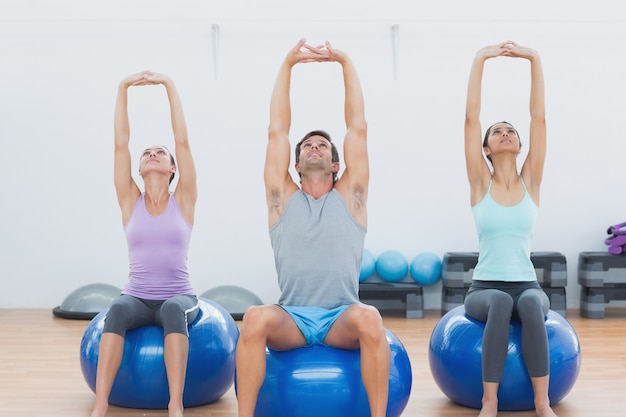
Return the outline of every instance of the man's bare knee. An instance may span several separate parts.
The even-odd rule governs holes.
[[[371,340],[378,341],[385,339],[385,330],[382,318],[378,310],[372,306],[364,305],[355,306],[355,310],[352,319],[357,330],[361,338],[366,337]]]
[[[266,334],[269,321],[269,316],[265,306],[251,306],[243,316],[240,334],[240,339],[245,342],[250,339],[254,339]]]

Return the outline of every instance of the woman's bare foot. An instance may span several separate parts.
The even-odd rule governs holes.
[[[487,401],[483,400],[482,404],[482,408],[480,413],[478,417],[497,417],[498,405],[497,401]]]
[[[536,413],[538,417],[558,417],[551,408],[549,404],[545,405],[539,406],[536,406]]]
[[[168,407],[169,417],[183,417],[183,410],[184,410],[182,405],[175,406],[171,404]]]

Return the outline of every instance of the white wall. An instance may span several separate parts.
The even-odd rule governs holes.
[[[0,1],[0,124],[2,197],[0,201],[0,308],[54,308],[75,288],[99,281],[123,287],[127,274],[126,246],[112,182],[112,116],[117,84],[124,75],[146,69],[171,74],[180,89],[198,170],[200,191],[189,261],[194,286],[199,294],[217,285],[234,284],[249,288],[269,303],[277,301],[278,291],[267,227],[262,174],[270,94],[277,68],[286,52],[303,35],[316,44],[328,39],[351,55],[359,71],[366,99],[372,172],[367,247],[375,253],[397,248],[410,259],[420,252],[475,251],[477,246],[464,169],[462,135],[466,81],[473,54],[483,45],[510,39],[535,48],[542,54],[546,79],[549,144],[540,216],[532,250],[563,252],[568,260],[568,307],[578,307],[577,260],[580,251],[605,251],[606,227],[626,220],[623,185],[626,142],[622,124],[626,113],[626,16],[620,1],[581,2],[532,0],[519,10],[519,3],[450,1],[446,2],[374,1],[347,2],[241,1],[111,1],[99,4],[74,0]],[[327,129],[339,143],[344,131],[342,115],[343,88],[338,64],[310,64],[296,67],[292,81],[293,138],[315,128]],[[484,86],[483,124],[505,119],[515,124],[527,145],[529,70],[526,61],[502,58],[487,63]],[[129,96],[133,155],[152,143],[172,144],[166,97],[162,87],[133,88]],[[391,25],[400,24],[398,79],[394,79]],[[426,288],[426,308],[440,307],[440,287]],[[215,51],[211,27],[219,24],[219,43]]]

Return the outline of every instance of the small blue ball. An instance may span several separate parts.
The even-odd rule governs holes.
[[[396,250],[389,250],[380,254],[377,259],[375,268],[377,273],[381,279],[387,282],[398,282],[403,280],[407,276],[409,267],[406,257],[403,254]]]
[[[430,286],[435,284],[440,281],[442,273],[442,262],[437,254],[426,252],[417,255],[412,261],[410,265],[410,275],[416,282],[423,286]]]
[[[368,249],[364,249],[363,252],[362,260],[360,269],[359,282],[365,281],[371,277],[374,273],[375,269],[376,260],[372,252],[371,253]]]

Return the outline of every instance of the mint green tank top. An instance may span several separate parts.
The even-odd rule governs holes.
[[[473,280],[488,281],[521,282],[536,281],[535,269],[530,259],[530,248],[537,216],[538,208],[530,196],[522,179],[520,177],[525,192],[524,196],[520,202],[513,206],[504,206],[497,203],[492,197],[490,193],[492,182],[490,182],[488,191],[482,200],[472,207],[476,227],[479,241],[479,258],[473,274]]]

